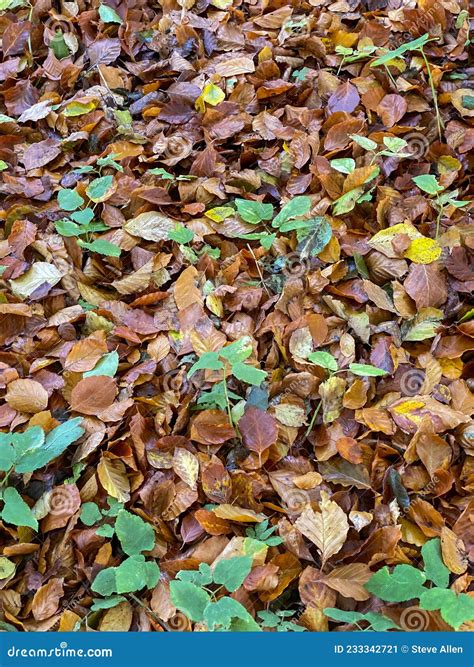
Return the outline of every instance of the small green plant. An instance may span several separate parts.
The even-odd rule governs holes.
[[[420,570],[410,565],[404,564],[398,565],[390,572],[389,568],[385,566],[372,576],[365,586],[368,591],[382,600],[389,602],[406,602],[411,600],[418,599],[420,609],[428,611],[439,611],[444,621],[457,630],[464,623],[474,619],[474,598],[464,593],[457,593],[449,588],[450,572],[444,563],[442,558],[439,537],[425,543],[421,550],[425,569]]]
[[[21,433],[0,433],[0,470],[6,472],[0,487],[0,498],[3,502],[3,507],[0,513],[2,520],[17,526],[26,526],[38,531],[38,521],[31,509],[13,486],[7,486],[8,479],[12,472],[20,474],[25,473],[31,473],[45,466],[64,452],[67,447],[83,435],[84,429],[80,426],[81,418],[74,418],[61,424],[46,435],[43,429],[38,426],[34,426]]]
[[[145,588],[153,588],[157,584],[160,574],[159,568],[154,560],[147,561],[142,552],[152,550],[155,543],[153,527],[139,517],[123,509],[120,503],[112,503],[110,509],[104,512],[89,506],[94,503],[87,503],[88,507],[81,514],[81,519],[88,526],[87,521],[95,522],[100,519],[99,514],[116,518],[114,526],[107,524],[108,530],[96,533],[109,537],[115,534],[119,540],[122,550],[127,556],[119,566],[103,569],[95,578],[92,585],[92,590],[105,597],[105,600],[96,600],[94,609],[100,609],[113,607],[125,599],[121,594],[132,594]]]
[[[219,561],[212,570],[208,564],[201,563],[198,570],[183,570],[178,573],[176,579],[170,583],[170,595],[173,605],[192,621],[205,623],[209,631],[261,631],[260,627],[243,605],[226,594],[221,594],[224,589],[228,594],[235,591],[240,587],[251,570],[252,564],[252,556],[237,556],[232,558]]]
[[[229,375],[240,381],[255,386],[259,386],[267,376],[266,372],[245,362],[251,355],[253,350],[250,337],[246,336],[218,351],[206,352],[192,365],[187,374],[190,378],[197,370],[210,370],[223,373],[223,380],[214,385],[211,391],[204,394],[198,399],[198,404],[207,406],[214,404],[221,409],[227,408],[230,422],[232,424],[232,417],[230,403],[230,399],[241,401],[240,396],[228,390],[227,381]]]
[[[387,371],[368,364],[351,363],[347,369],[339,369],[338,363],[335,357],[329,353],[324,351],[317,351],[308,355],[308,360],[317,365],[329,371],[330,376],[331,375],[348,370],[355,375],[363,377],[374,377],[387,375]]]
[[[269,519],[257,523],[255,527],[250,527],[246,529],[246,536],[267,546],[276,546],[283,543],[282,538],[274,535],[276,528],[275,526],[269,526]]]
[[[439,139],[441,140],[442,136],[443,123],[439,112],[438,99],[430,64],[424,51],[425,44],[434,39],[430,39],[429,34],[425,33],[424,35],[416,39],[406,43],[394,50],[386,52],[371,63],[370,66],[374,67],[382,65],[387,68],[388,65],[408,52],[417,52],[421,55],[426,67],[429,83],[431,89],[437,122]]]
[[[89,165],[78,168],[76,173],[85,173],[96,172],[99,176],[93,179],[86,188],[86,194],[90,203],[86,205],[84,198],[74,189],[62,188],[58,193],[58,204],[61,210],[68,212],[69,216],[58,220],[55,224],[56,229],[62,236],[76,238],[78,245],[93,252],[107,256],[118,257],[121,253],[120,247],[102,238],[91,240],[91,234],[103,231],[108,231],[109,227],[102,222],[94,220],[94,213],[95,205],[104,201],[113,184],[113,175],[100,176],[102,167],[110,167],[120,171],[124,170],[115,160],[115,156],[111,154],[103,158],[99,158],[96,163],[96,168]]]
[[[117,517],[119,511],[123,509],[123,505],[124,504],[111,497],[107,497],[108,509],[100,509],[96,503],[92,502],[87,502],[82,505],[81,510],[80,519],[86,526],[90,527],[96,524],[103,519],[108,519]],[[114,526],[106,521],[95,530],[97,535],[105,537],[112,538],[115,533],[115,529]]]
[[[342,55],[342,58],[338,68],[337,74],[338,76],[344,64],[349,64],[369,58],[376,51],[377,47],[372,44],[367,44],[358,49],[354,49],[340,45],[336,46],[335,51],[338,55]]]
[[[437,212],[436,229],[436,239],[438,238],[441,220],[447,207],[452,206],[455,208],[463,208],[472,202],[468,201],[462,201],[457,199],[458,193],[458,189],[442,193],[444,189],[439,183],[434,175],[427,174],[414,177],[412,179],[419,188],[424,192],[434,198],[430,201]]]
[[[380,632],[395,629],[401,629],[393,621],[382,614],[377,612],[370,612],[364,613],[353,611],[347,611],[334,608],[325,608],[323,611],[326,616],[332,620],[355,625],[356,628],[361,631],[375,631]]]
[[[290,610],[280,610],[275,612],[268,610],[264,610],[257,613],[257,617],[261,620],[261,625],[266,628],[270,628],[275,630],[278,632],[286,632],[290,631],[295,632],[302,632],[306,631],[306,628],[297,624],[290,620],[285,620],[295,616],[295,612]]]

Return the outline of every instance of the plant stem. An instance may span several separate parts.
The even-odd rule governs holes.
[[[320,401],[314,412],[310,423],[306,431],[305,436],[305,437],[309,437],[308,436],[311,431],[313,427],[320,409],[322,405],[322,401]]]
[[[233,426],[233,422],[232,418],[230,402],[229,400],[227,388],[227,376],[226,371],[224,366],[224,370],[223,372],[224,376],[223,381],[224,392],[226,401],[227,412],[230,425]]]
[[[131,598],[149,613],[157,623],[161,626],[163,630],[169,632],[171,631],[168,625],[163,621],[144,603],[133,593],[129,593],[130,598]]]
[[[426,66],[427,70],[428,78],[432,94],[434,104],[435,108],[436,117],[437,121],[438,133],[440,141],[442,140],[442,136],[443,122],[442,122],[439,110],[438,103],[437,93],[435,88],[431,70],[430,64],[424,52],[423,48],[422,46],[419,50],[422,56]]]

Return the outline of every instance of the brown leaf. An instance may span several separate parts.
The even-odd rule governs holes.
[[[412,264],[404,284],[405,291],[415,300],[418,309],[426,307],[439,307],[445,303],[448,295],[448,293],[445,279],[438,267],[432,264]]]
[[[321,553],[322,561],[322,567],[331,556],[339,552],[345,541],[349,527],[347,516],[337,503],[331,500],[326,492],[321,491],[320,513],[314,512],[310,507],[306,507],[303,511],[300,517],[296,520],[295,525],[301,533],[317,546]]]
[[[34,380],[28,379],[17,379],[8,384],[6,396],[5,398],[10,407],[21,412],[32,413],[39,412],[47,408],[48,402],[48,393],[40,383]]]
[[[278,431],[276,421],[272,415],[251,405],[247,407],[244,414],[241,418],[238,423],[239,430],[242,436],[244,444],[250,450],[260,454],[276,442]]]
[[[36,621],[42,621],[51,617],[58,609],[59,602],[63,595],[63,579],[59,578],[54,578],[49,580],[49,582],[39,588],[34,595],[32,602],[32,612]]]
[[[92,376],[82,379],[73,389],[71,395],[71,409],[82,414],[96,415],[110,406],[114,400],[117,392],[117,388],[113,378],[106,376]]]

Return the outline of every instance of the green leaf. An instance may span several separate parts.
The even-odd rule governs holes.
[[[363,256],[356,252],[355,251],[353,256],[355,265],[358,272],[360,276],[366,279],[370,279],[370,275],[366,264]]]
[[[63,219],[55,222],[55,227],[58,233],[66,237],[76,237],[80,235],[84,230],[77,224],[67,219]]]
[[[93,525],[102,519],[102,515],[96,503],[92,502],[85,502],[81,508],[80,519],[85,525],[89,526]]]
[[[424,564],[424,570],[427,578],[441,588],[448,588],[450,576],[450,571],[445,565],[442,559],[440,541],[439,537],[430,540],[424,544],[421,550]]]
[[[204,610],[211,601],[211,598],[209,594],[194,584],[177,580],[170,581],[170,596],[172,604],[180,611],[184,613],[191,621],[202,621],[204,618]]]
[[[114,527],[111,525],[107,524],[103,524],[103,525],[97,528],[96,533],[97,535],[102,537],[111,538],[114,536],[115,532]]]
[[[154,561],[145,561],[144,555],[136,555],[126,559],[117,567],[113,567],[102,570],[96,577],[92,585],[92,590],[104,596],[109,596],[115,593],[128,593],[138,591],[144,588],[153,588],[156,584],[159,578],[160,571],[157,565]]]
[[[119,362],[119,356],[117,351],[113,351],[102,356],[93,369],[84,373],[82,377],[99,376],[103,376],[114,377],[117,371]]]
[[[0,160],[0,172],[2,172],[6,170],[10,166],[4,160]]]
[[[374,595],[385,601],[396,602],[402,602],[417,598],[426,590],[423,586],[426,578],[423,572],[409,565],[402,564],[396,566],[390,575],[387,565],[373,575],[365,585],[365,588]]]
[[[349,212],[353,210],[360,196],[363,194],[364,190],[362,187],[358,187],[352,190],[351,190],[343,195],[333,202],[333,211],[334,215],[342,215]]]
[[[349,174],[353,172],[356,166],[355,160],[351,158],[337,158],[339,159],[334,159],[330,161],[331,167],[340,173]]]
[[[398,154],[402,153],[408,146],[407,142],[403,139],[398,137],[384,137],[383,140],[384,145],[392,152]]]
[[[232,366],[232,375],[237,379],[247,383],[255,386],[259,386],[267,376],[266,372],[249,365],[242,362],[238,362]]]
[[[106,195],[112,186],[113,182],[113,176],[111,175],[101,177],[97,178],[92,181],[91,182],[86,189],[86,194],[92,201],[96,202],[100,202]]]
[[[346,611],[336,608],[324,608],[323,613],[329,618],[336,621],[341,621],[339,622],[354,624],[361,620],[364,620],[364,614],[359,612],[351,611]]]
[[[470,596],[466,594],[461,594],[456,596],[455,600],[451,600],[441,608],[441,616],[448,624],[457,629],[465,622],[474,620],[474,599]]]
[[[311,199],[307,196],[297,196],[285,204],[279,213],[272,222],[272,226],[277,228],[287,221],[304,215],[309,212],[311,205]]]
[[[19,473],[32,472],[44,466],[64,452],[69,445],[83,435],[84,430],[80,425],[82,419],[78,417],[64,422],[54,429],[44,439],[44,433],[42,429],[36,426],[29,429],[22,434],[15,434],[13,443],[16,453],[15,471]]]
[[[0,114],[0,124],[5,123],[12,122],[16,122],[15,119],[9,116],[4,114]]]
[[[386,617],[382,613],[369,612],[364,615],[364,620],[368,621],[371,625],[374,631],[378,632],[385,631],[392,629],[400,629],[392,620]]]
[[[15,488],[11,487],[7,487],[3,493],[4,506],[1,513],[2,520],[13,525],[30,527],[36,531],[38,530],[38,521],[34,516],[30,508]]]
[[[14,573],[16,568],[15,563],[10,560],[6,557],[1,556],[0,559],[0,579],[5,579],[9,577]]]
[[[121,253],[121,248],[118,246],[104,239],[97,239],[90,243],[80,240],[78,242],[81,247],[89,250],[106,256],[119,257]]]
[[[206,563],[200,563],[198,570],[180,570],[176,576],[179,580],[190,583],[200,587],[206,586],[213,582],[211,567]]]
[[[402,45],[393,51],[389,51],[380,57],[373,61],[370,65],[370,67],[373,67],[385,64],[394,59],[401,56],[408,51],[417,50],[429,41],[429,34],[426,33],[422,36],[416,39]]]
[[[438,184],[436,177],[433,175],[427,174],[429,175],[422,175],[411,178],[417,186],[419,188],[426,193],[431,195],[435,195],[439,192],[441,192],[444,188]]]
[[[91,607],[91,611],[93,612],[105,609],[109,609],[114,607],[127,599],[123,596],[118,595],[110,597],[103,599],[95,599]]]
[[[93,582],[91,587],[93,591],[101,595],[105,596],[109,596],[116,592],[116,568],[112,567],[103,570],[98,573]]]
[[[61,209],[67,211],[74,211],[84,204],[84,200],[75,190],[71,189],[61,189],[58,193],[58,203]]]
[[[210,351],[202,354],[198,361],[193,364],[187,373],[188,377],[191,377],[196,371],[204,369],[207,370],[215,370],[215,371],[223,369],[223,363],[219,359],[219,354],[214,351]]]
[[[69,57],[70,53],[69,49],[64,38],[63,31],[57,30],[54,35],[50,42],[50,46],[56,58],[59,60]]]
[[[332,235],[332,227],[324,216],[319,216],[308,221],[308,231],[304,230],[296,235],[299,242],[296,249],[300,254],[302,260],[311,257],[315,256],[325,248],[331,239]]]
[[[94,211],[90,208],[84,208],[86,209],[79,210],[71,213],[71,219],[79,224],[84,225],[89,223],[93,220],[94,216]]]
[[[349,135],[350,139],[351,139],[356,143],[363,148],[368,151],[374,151],[378,148],[378,144],[372,140],[366,137],[359,135],[353,134],[355,135]]]
[[[174,180],[174,176],[165,169],[163,168],[154,168],[149,170],[148,169],[148,173],[159,176],[162,180]]]
[[[99,15],[101,19],[104,23],[113,23],[122,24],[123,22],[119,15],[118,15],[114,9],[106,5],[102,4],[99,7]]]
[[[224,559],[218,562],[214,569],[213,576],[214,582],[218,584],[224,585],[229,592],[233,592],[239,588],[251,570],[252,564],[252,558],[249,556],[238,556],[228,559]]]
[[[15,451],[10,442],[0,443],[0,471],[7,471],[13,466],[15,458]]]
[[[440,609],[444,606],[449,606],[452,601],[456,601],[457,597],[456,593],[450,589],[442,588],[434,588],[430,589],[424,589],[423,593],[420,596],[420,608],[430,611]]]
[[[308,355],[308,360],[317,365],[323,368],[333,371],[338,371],[338,363],[334,356],[327,352],[321,351],[317,351]]]
[[[272,204],[264,204],[260,202],[242,199],[236,199],[235,202],[239,216],[245,221],[252,224],[257,224],[264,220],[270,220],[273,215],[273,208]]]
[[[224,630],[229,630],[232,619],[240,619],[246,622],[255,624],[255,630],[261,630],[253,618],[241,603],[229,597],[225,596],[214,603],[212,602],[207,605],[203,614],[204,620],[210,632],[220,627]]]
[[[355,375],[366,377],[384,376],[388,374],[388,372],[384,370],[371,365],[363,364],[351,363],[349,366],[349,370]]]
[[[233,343],[222,348],[219,352],[219,356],[227,360],[232,365],[238,362],[245,361],[252,353],[252,345],[251,340],[248,336],[244,336]]]
[[[371,612],[364,614],[357,612],[340,610],[336,608],[325,608],[323,611],[324,614],[333,620],[340,621],[345,623],[356,624],[361,621],[367,621],[375,631],[385,631],[391,629],[399,629],[397,625],[390,619],[379,613]]]
[[[115,531],[120,541],[123,551],[130,556],[138,555],[143,551],[149,551],[153,549],[155,542],[153,529],[151,525],[142,520],[139,516],[132,514],[125,510],[120,510],[115,524]]]
[[[168,238],[180,244],[184,244],[188,243],[193,240],[194,234],[191,230],[185,227],[184,225],[177,223],[174,229],[168,232]]]
[[[474,619],[474,600],[471,596],[464,594],[457,595],[453,590],[442,588],[435,588],[431,589],[426,589],[420,597],[420,608],[430,611],[435,610],[440,610],[442,618],[450,625],[456,629],[464,623]]]

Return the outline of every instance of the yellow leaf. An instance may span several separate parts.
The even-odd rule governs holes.
[[[219,206],[206,211],[204,215],[215,222],[219,223],[224,221],[225,219],[236,213],[232,207],[223,206],[223,207]]]
[[[100,482],[109,495],[121,502],[125,502],[129,500],[130,496],[130,487],[124,463],[117,459],[111,459],[103,457],[97,467],[97,471]]]
[[[197,458],[189,451],[183,448],[178,448],[174,451],[173,462],[173,468],[176,474],[192,489],[196,489],[197,480],[199,472],[199,463]]]
[[[304,509],[300,517],[296,520],[295,525],[304,536],[316,545],[321,552],[322,558],[322,569],[327,560],[333,555],[339,552],[345,542],[349,527],[347,516],[337,503],[331,500],[326,492],[321,491],[321,499],[320,506],[321,512],[317,513],[309,506]]]
[[[396,236],[402,234],[406,234],[413,242],[413,240],[422,236],[412,224],[406,223],[399,223],[388,228],[381,230],[371,238],[368,242],[369,245],[376,250],[391,258],[396,258],[397,254],[393,248],[392,243]]]
[[[97,106],[97,101],[92,101],[85,103],[74,101],[67,105],[63,111],[63,115],[67,117],[73,117],[87,114],[94,110]]]
[[[439,259],[442,249],[434,239],[424,237],[420,237],[412,240],[404,255],[404,257],[418,264],[429,264]]]
[[[206,103],[212,106],[216,106],[222,102],[225,98],[225,93],[216,85],[212,83],[207,83],[204,87],[201,94],[197,99],[195,103],[195,109],[203,113],[205,112],[205,103]]]
[[[234,505],[226,504],[222,504],[211,510],[220,518],[227,519],[232,521],[248,523],[249,522],[260,522],[266,518],[263,514],[258,514],[252,510]]]

